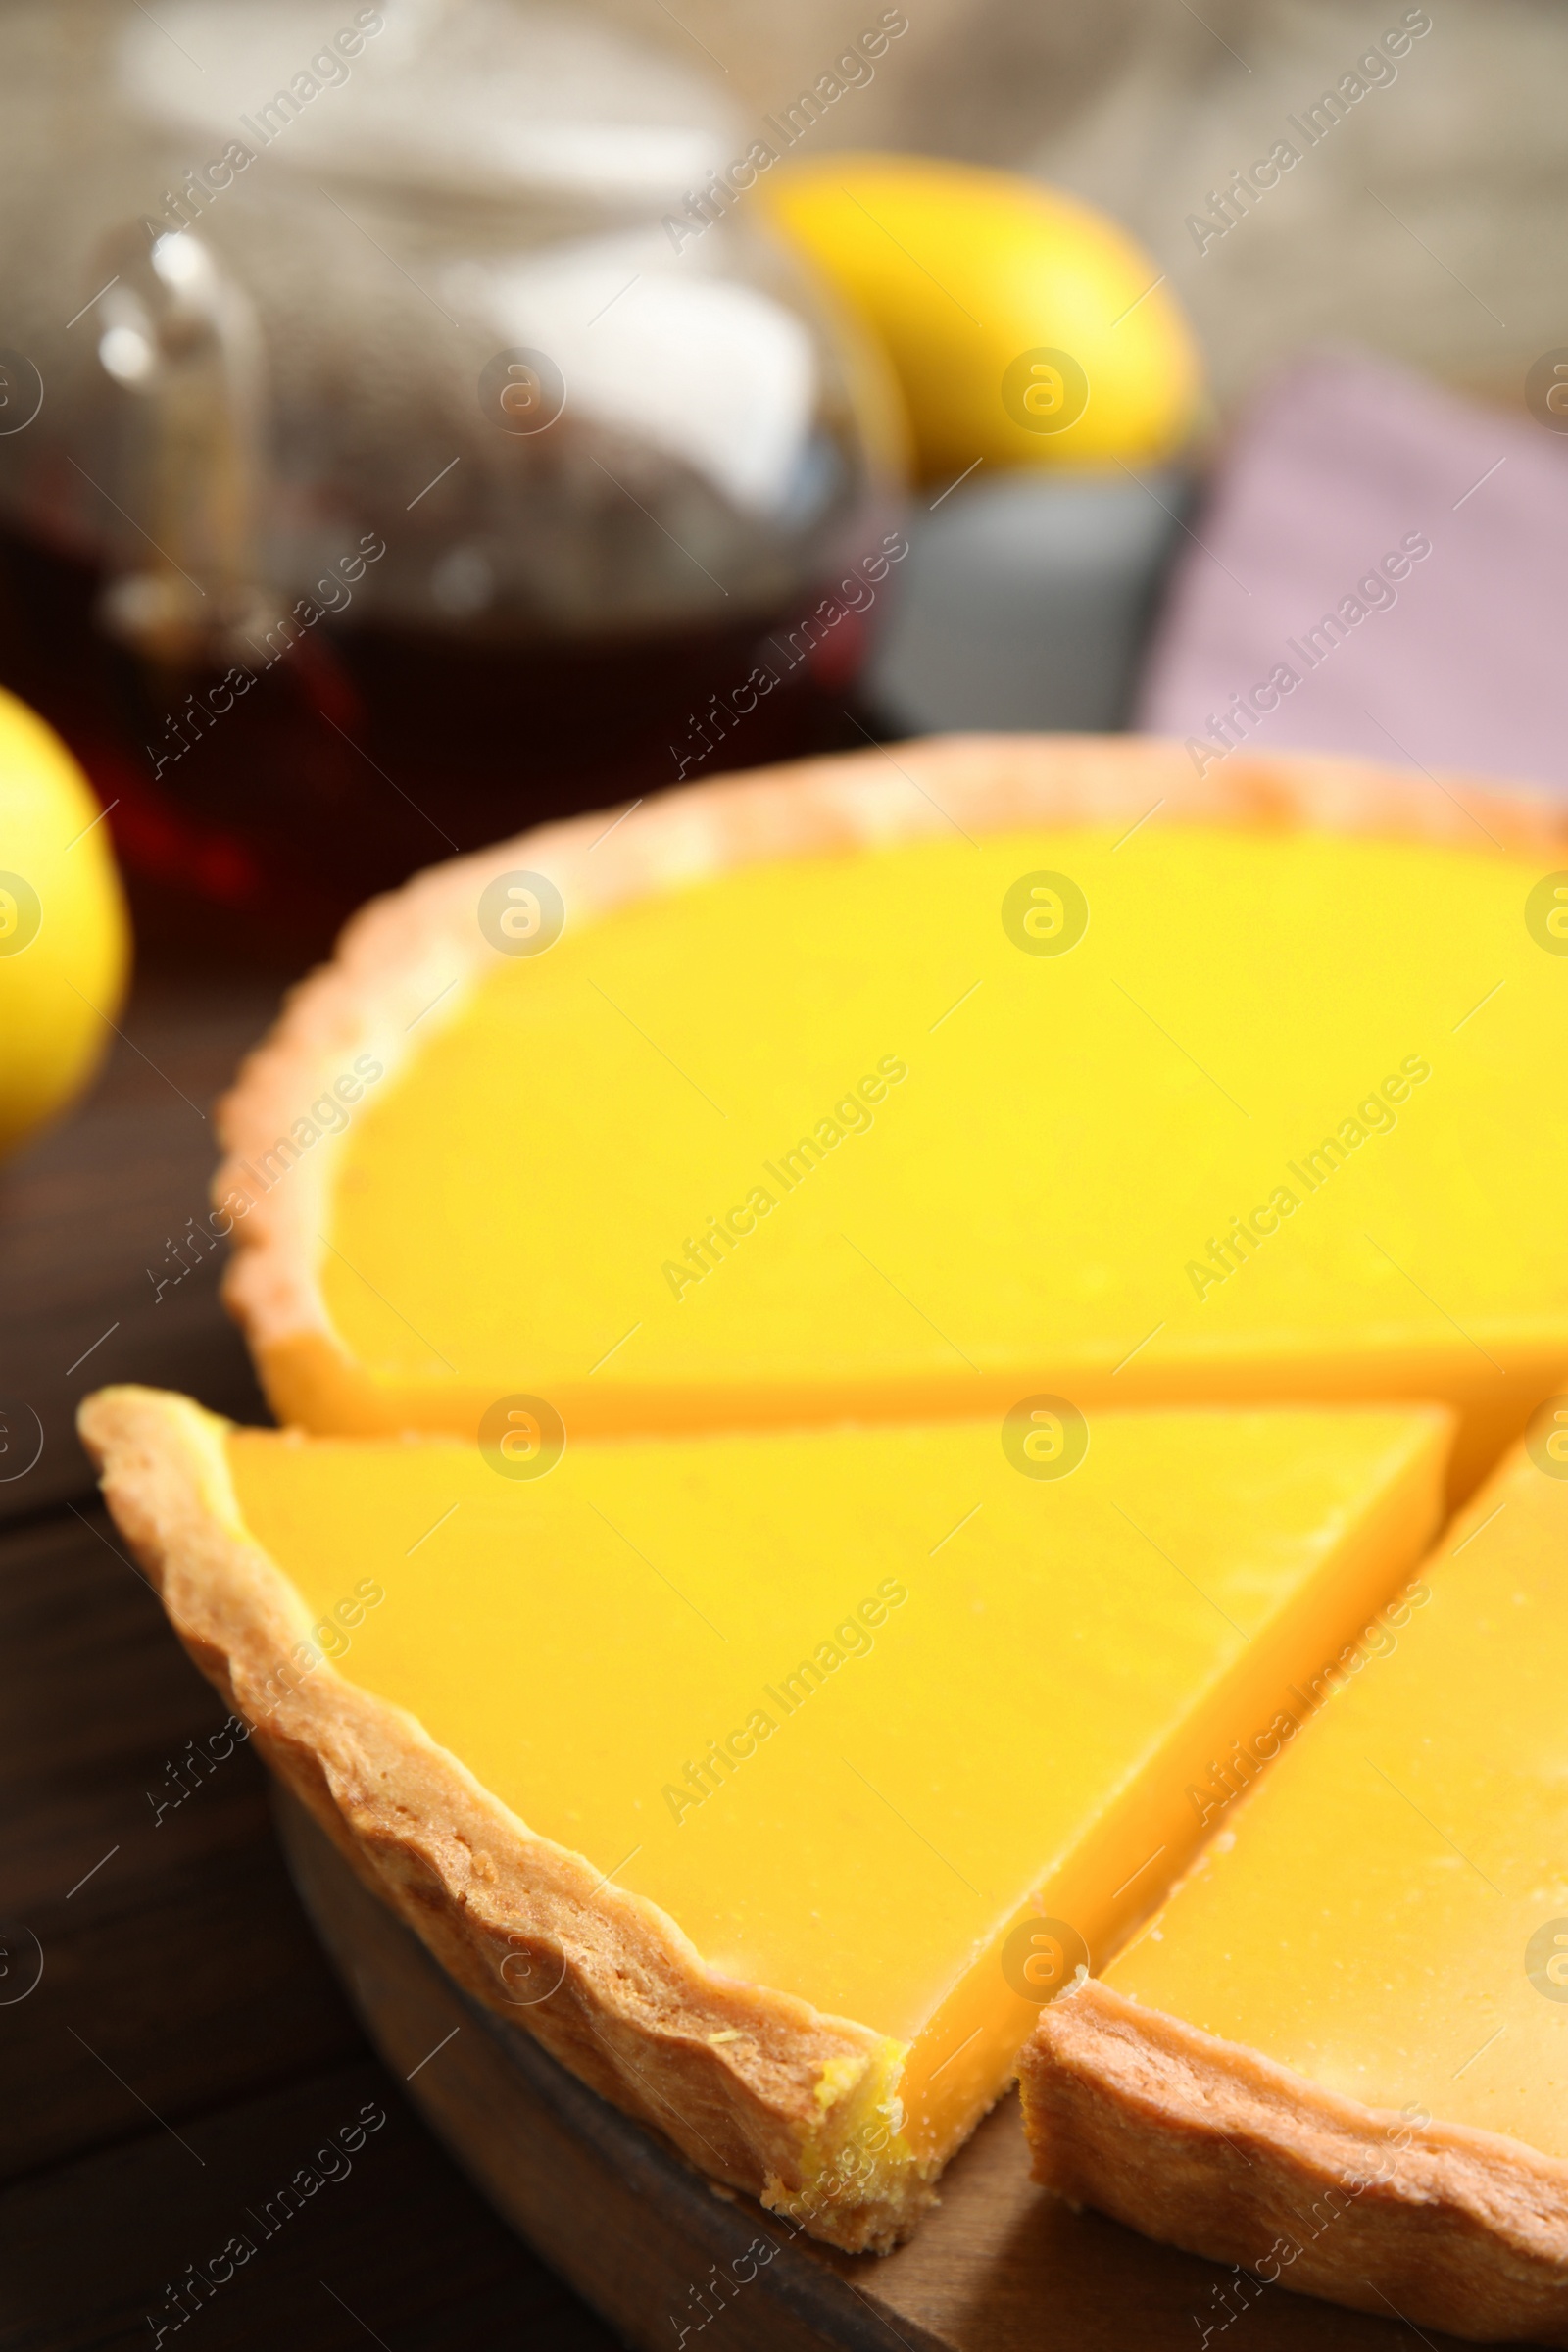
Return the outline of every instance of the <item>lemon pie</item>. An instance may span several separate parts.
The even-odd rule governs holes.
[[[236,1244],[228,1289],[280,1419],[328,1435],[437,1427],[469,1436],[500,1395],[536,1394],[578,1435],[1003,1412],[1029,1392],[1062,1393],[1082,1409],[1162,1402],[1442,1398],[1463,1416],[1453,1476],[1462,1492],[1568,1373],[1568,1221],[1520,1210],[1568,1190],[1568,1105],[1546,1075],[1568,1048],[1563,820],[1524,799],[1335,760],[1232,757],[1200,781],[1180,745],[993,737],[897,747],[674,793],[620,815],[564,824],[432,871],[354,920],[333,965],[307,983],[227,1102],[216,1218]]]
[[[1041,2180],[1147,2230],[1286,2285],[1469,2336],[1568,2342],[1568,1478],[1563,1411],[1511,1456],[1442,1542],[1397,1622],[1321,1705],[1293,1703],[1278,1762],[1256,1784],[1152,1926],[1106,1972],[1046,2010],[1023,2066],[1025,2108]],[[1246,2306],[1232,2283],[1206,2316],[1214,2331]]]
[[[1521,795],[1318,759],[1192,760],[1175,744],[995,738],[900,746],[705,786],[457,859],[361,912],[228,1097],[214,1221],[235,1241],[227,1287],[285,1434],[233,1432],[183,1400],[110,1391],[84,1414],[112,1504],[197,1658],[253,1724],[263,1749],[456,1975],[704,2168],[849,2250],[888,2247],[910,2228],[944,2163],[1005,2082],[1045,2000],[1112,1955],[1281,1749],[1298,1786],[1335,1685],[1407,1625],[1447,1622],[1407,1581],[1447,1493],[1463,1496],[1568,1375],[1567,1105],[1549,1078],[1568,1042],[1568,855],[1562,814]],[[1493,2131],[1492,2206],[1436,2195],[1430,2217],[1450,2269],[1559,2162],[1543,2141],[1435,2106],[1423,2156]],[[1050,2011],[1070,2032],[1150,2017],[1126,1990],[1093,1988]],[[1188,2230],[1177,2161],[1140,2219]],[[1169,2034],[1220,2048],[1228,2028],[1177,2003]],[[1030,2079],[1100,2085],[1042,2039]],[[1449,1656],[1428,1701],[1466,1710]],[[1238,2047],[1269,2018],[1238,2009]]]
[[[1443,1407],[1103,1413],[1085,1423],[1040,1399],[1020,1419],[568,1443],[520,1400],[484,1439],[329,1440],[233,1429],[179,1397],[110,1389],[81,1417],[118,1522],[160,1586],[175,1628],[278,1768],[459,1978],[723,2182],[753,2191],[845,2248],[885,2247],[911,2225],[941,2166],[1010,2079],[1018,2048],[1062,1969],[1108,1954],[1190,1855],[1202,1828],[1189,1795],[1355,1638],[1418,1559],[1437,1519],[1452,1418]]]

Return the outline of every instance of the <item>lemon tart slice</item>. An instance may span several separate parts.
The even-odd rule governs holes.
[[[174,1626],[265,1751],[464,1984],[531,2029],[586,2082],[670,2137],[695,2164],[850,2249],[886,2246],[910,2226],[942,2165],[1005,2084],[1040,2003],[1072,1966],[1103,1957],[1155,1899],[1201,1834],[1188,1793],[1354,1636],[1419,1556],[1435,1524],[1452,1417],[1441,1408],[1102,1414],[1086,1425],[1043,1397],[1011,1420],[566,1444],[537,1403],[518,1397],[482,1440],[325,1440],[233,1429],[179,1397],[111,1389],[81,1415],[116,1519],[162,1590]]]
[[[1263,2279],[1478,2338],[1568,2345],[1568,1455],[1563,1409],[1511,1456],[1442,1541],[1408,1604],[1317,1694],[1304,1686],[1275,1727],[1279,1757],[1147,1932],[1107,1971],[1046,2010],[1023,2066],[1025,2112],[1042,2180],[1153,2234],[1243,2267]],[[1258,2290],[1250,2279],[1195,2318],[1220,2329]]]
[[[361,913],[227,1099],[216,1215],[236,1245],[228,1285],[278,1417],[323,1434],[444,1428],[469,1437],[498,1396],[542,1396],[576,1434],[997,1412],[1038,1390],[1092,1406],[1212,1400],[1443,1398],[1464,1416],[1454,1478],[1471,1485],[1568,1367],[1568,1221],[1518,1214],[1568,1190],[1568,1117],[1544,1077],[1568,1047],[1568,860],[1561,815],[1517,797],[1328,760],[1232,757],[1200,781],[1181,746],[1117,739],[990,738],[897,747],[674,793],[625,813],[555,827],[433,871]]]

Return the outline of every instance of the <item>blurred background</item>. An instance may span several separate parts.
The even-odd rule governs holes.
[[[1347,751],[1413,770],[1465,808],[1471,771],[1568,793],[1562,680],[1568,508],[1567,13],[1547,0],[0,0],[0,2347],[143,2343],[168,2288],[368,2098],[388,2114],[376,2150],[202,2326],[222,2346],[607,2347],[609,2334],[489,2213],[374,2056],[291,1894],[248,1747],[207,1777],[223,1717],[100,1510],[73,1416],[88,1388],[132,1379],[185,1391],[245,1422],[267,1414],[219,1296],[213,1102],[297,975],[368,893],[554,814],[616,807],[736,767],[947,729],[1153,729],[1180,739],[1200,779],[1250,748]]]
[[[953,0],[846,12],[843,0],[609,0],[551,9],[515,0],[12,0],[0,17],[0,678],[62,732],[103,802],[146,954],[299,965],[370,889],[544,816],[612,804],[731,766],[946,727],[1159,728],[1222,755],[1246,736],[1564,784],[1554,662],[1568,372],[1561,260],[1568,163],[1556,121],[1568,21],[1544,0],[1446,0],[1435,11],[1263,0],[1124,0],[1093,12]]]

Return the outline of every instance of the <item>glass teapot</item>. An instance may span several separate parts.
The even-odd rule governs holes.
[[[669,781],[858,738],[846,705],[901,538],[895,526],[900,419],[874,358],[733,201],[745,140],[708,77],[604,17],[499,0],[167,0],[154,18],[128,0],[26,0],[0,20],[0,189],[16,234],[0,294],[0,675],[60,726],[95,776],[143,906],[298,954],[370,889],[540,817],[635,797]],[[68,153],[92,156],[90,172],[61,173]]]

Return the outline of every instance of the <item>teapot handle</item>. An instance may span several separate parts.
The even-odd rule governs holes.
[[[117,280],[100,303],[99,363],[127,398],[122,410],[116,502],[126,527],[113,544],[101,611],[110,631],[161,665],[179,670],[251,663],[279,608],[262,582],[259,523],[264,469],[266,387],[262,339],[253,304],[218,262],[210,245],[185,228],[148,242],[143,231],[127,232],[116,249]]]

